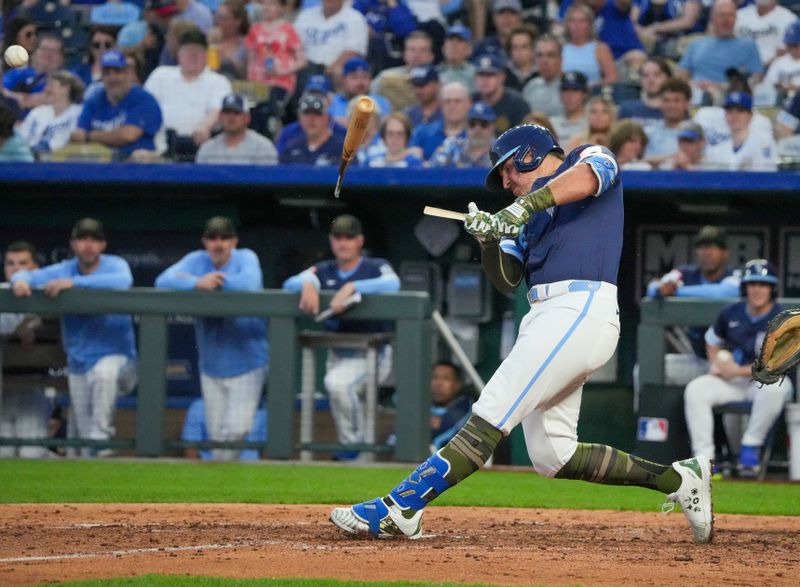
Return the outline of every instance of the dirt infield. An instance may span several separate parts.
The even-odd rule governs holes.
[[[416,541],[354,538],[341,534],[326,521],[330,506],[119,504],[70,504],[62,505],[0,505],[0,586],[154,573],[235,577],[285,577],[472,582],[496,584],[598,585],[796,585],[800,567],[800,518],[718,515],[716,540],[713,545],[694,546],[682,514],[643,513],[431,507],[425,518],[426,537]]]

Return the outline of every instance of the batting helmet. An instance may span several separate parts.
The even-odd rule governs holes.
[[[772,285],[773,298],[777,295],[777,289],[779,282],[776,270],[770,262],[764,259],[754,259],[746,262],[741,279],[741,294],[743,297],[746,293],[746,283],[764,283]]]
[[[783,41],[785,45],[796,45],[800,44],[800,20],[797,20],[787,28],[785,32]]]
[[[500,191],[503,187],[500,171],[505,162],[512,157],[516,169],[523,173],[532,171],[538,168],[549,152],[557,152],[563,156],[564,151],[550,132],[544,127],[534,124],[525,124],[509,129],[496,139],[490,151],[490,158],[493,166],[486,177],[485,184],[488,189],[494,191]],[[524,162],[530,154],[530,161]]]

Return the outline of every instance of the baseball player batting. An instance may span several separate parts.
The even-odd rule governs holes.
[[[464,226],[480,243],[483,268],[490,280],[502,292],[510,292],[524,280],[531,309],[523,319],[513,349],[484,388],[468,421],[452,440],[410,474],[386,496],[332,511],[330,520],[344,532],[420,538],[422,511],[432,500],[479,469],[488,460],[503,436],[521,423],[533,468],[542,475],[608,484],[644,486],[667,494],[669,508],[680,502],[697,543],[712,540],[711,462],[702,456],[666,465],[650,462],[608,446],[578,442],[577,429],[583,385],[589,375],[612,357],[619,337],[619,324],[616,283],[623,236],[623,191],[617,163],[608,148],[585,144],[566,154],[547,129],[531,124],[511,128],[496,140],[490,153],[493,166],[485,182],[490,191],[511,190],[516,201],[494,214],[481,211],[471,202]]]

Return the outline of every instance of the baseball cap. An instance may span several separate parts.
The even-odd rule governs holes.
[[[704,139],[704,133],[702,127],[697,123],[688,119],[680,124],[677,139],[681,140],[695,141]]]
[[[693,241],[694,247],[707,246],[716,246],[723,249],[727,248],[726,237],[727,236],[725,230],[719,227],[711,225],[707,225],[702,227],[698,232]]]
[[[330,230],[330,235],[336,235],[357,236],[362,234],[362,225],[358,218],[348,214],[344,214],[335,218],[331,225]]]
[[[412,68],[410,75],[411,83],[415,86],[423,86],[434,81],[439,81],[439,76],[437,71],[432,64]]]
[[[164,17],[172,15],[178,12],[178,8],[176,0],[148,0],[145,6],[145,10],[151,10],[160,16]]]
[[[223,98],[221,110],[224,111],[231,111],[241,113],[248,113],[250,110],[248,99],[245,95],[237,93],[232,93],[227,95]]]
[[[732,108],[737,108],[750,111],[752,110],[753,104],[752,96],[746,92],[730,92],[726,97],[723,106],[725,109]]]
[[[319,74],[310,76],[303,89],[304,92],[318,92],[324,94],[326,94],[332,91],[332,85],[330,79],[326,76]]]
[[[148,23],[142,20],[138,20],[124,25],[118,34],[117,39],[118,46],[124,48],[133,47],[145,40],[148,30]]]
[[[359,71],[365,71],[369,72],[370,68],[369,64],[366,59],[360,56],[354,56],[347,60],[344,64],[342,69],[343,75],[347,75]]]
[[[180,35],[178,42],[179,47],[189,44],[197,44],[207,48],[208,46],[208,41],[205,34],[199,29],[192,29],[186,31]]]
[[[494,122],[496,119],[496,115],[494,110],[490,105],[483,101],[479,101],[474,104],[470,110],[468,116],[468,120],[482,120],[488,122]]]
[[[127,61],[125,55],[120,51],[116,49],[111,49],[103,53],[100,61],[102,68],[114,68],[123,69],[127,67]]]
[[[800,20],[794,22],[787,28],[785,32],[783,41],[785,45],[800,45]]]
[[[494,74],[503,71],[505,64],[503,59],[499,54],[493,53],[488,53],[480,56],[475,63],[477,73],[485,73]]]
[[[236,229],[233,222],[230,218],[221,216],[216,216],[211,218],[206,222],[203,233],[204,238],[220,237],[225,238],[231,238],[237,236]]]
[[[79,239],[89,237],[102,241],[106,241],[103,224],[98,220],[89,217],[78,220],[72,228],[71,237],[73,239]]]
[[[472,39],[472,35],[471,30],[467,27],[460,23],[456,23],[448,29],[446,34],[446,38],[456,37],[460,38],[469,43],[471,43]]]
[[[494,0],[493,7],[493,12],[500,12],[504,10],[510,10],[518,13],[522,13],[522,5],[520,0]]]
[[[308,113],[309,114],[323,114],[326,110],[324,102],[319,96],[312,92],[308,92],[303,94],[300,99],[298,105],[298,112],[302,114]]]
[[[575,90],[588,91],[588,79],[583,73],[575,71],[568,71],[563,74],[560,87],[561,90]]]

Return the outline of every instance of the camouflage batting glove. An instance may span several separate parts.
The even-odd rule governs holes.
[[[501,236],[515,236],[519,233],[519,228],[526,224],[531,215],[539,211],[544,210],[555,205],[555,202],[551,190],[547,185],[541,188],[516,199],[514,203],[501,210],[494,215],[496,219],[498,227],[498,231]]]
[[[468,206],[468,213],[464,220],[464,224],[466,231],[480,242],[485,243],[498,240],[499,236],[494,215],[484,211],[479,210],[477,206],[474,202],[470,202]]]

